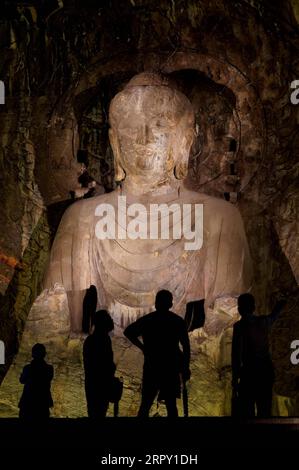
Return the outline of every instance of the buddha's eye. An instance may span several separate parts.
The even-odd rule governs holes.
[[[154,121],[151,123],[151,127],[154,129],[160,129],[164,131],[169,130],[171,130],[174,126],[175,125],[171,122],[167,120],[162,118],[163,119],[158,119]]]
[[[153,127],[160,128],[166,128],[168,127],[167,123],[163,120],[157,120],[154,124],[153,122]]]

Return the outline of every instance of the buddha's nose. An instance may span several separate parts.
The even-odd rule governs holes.
[[[149,127],[145,124],[143,124],[139,126],[137,134],[137,143],[145,145],[146,144],[150,141],[150,131]]]

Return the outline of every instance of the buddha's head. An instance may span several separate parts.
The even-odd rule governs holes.
[[[134,179],[135,183],[149,185],[153,188],[164,184],[168,184],[177,179],[184,179],[187,175],[189,154],[194,136],[194,112],[191,104],[185,95],[178,91],[168,78],[155,73],[144,72],[133,77],[123,90],[114,97],[110,105],[109,115],[110,125],[109,136],[115,160],[115,181],[121,181],[129,176]]]

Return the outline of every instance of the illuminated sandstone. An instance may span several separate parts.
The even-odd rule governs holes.
[[[225,201],[186,189],[181,182],[187,175],[189,153],[194,136],[194,113],[190,102],[171,82],[157,74],[143,73],[133,78],[121,93],[116,94],[110,105],[110,128],[109,135],[115,159],[115,177],[121,184],[119,190],[73,204],[64,215],[54,241],[44,287],[52,287],[56,282],[63,285],[68,295],[72,332],[80,332],[82,320],[82,302],[86,289],[91,285],[95,285],[98,291],[99,305],[108,307],[117,325],[123,328],[128,322],[152,309],[156,292],[162,288],[170,290],[174,297],[174,310],[183,316],[186,302],[196,299],[205,298],[207,308],[217,298],[227,295],[235,296],[247,290],[251,284],[251,270],[249,254],[242,219],[236,207]],[[151,204],[202,204],[204,213],[203,244],[201,250],[185,252],[185,237],[153,240],[149,239],[111,239],[99,240],[94,231],[98,220],[95,216],[96,207],[100,204],[108,204],[114,207],[116,215],[119,195],[126,196],[127,204],[139,203],[147,207]]]

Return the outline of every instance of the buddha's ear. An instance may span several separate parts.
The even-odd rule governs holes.
[[[182,137],[176,142],[179,147],[177,157],[177,163],[174,169],[174,174],[177,179],[186,179],[188,172],[188,164],[190,151],[194,138],[194,130],[195,129],[191,128],[184,132]]]
[[[116,182],[124,181],[125,177],[125,172],[121,165],[121,158],[120,147],[118,137],[116,132],[111,128],[109,130],[109,138],[114,157],[114,166],[115,176],[114,178]]]

